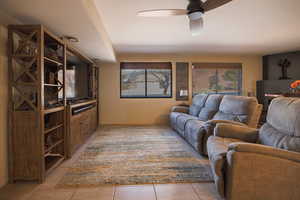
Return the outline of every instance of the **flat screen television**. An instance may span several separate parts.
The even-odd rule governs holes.
[[[66,78],[66,97],[68,101],[77,101],[91,98],[90,79],[90,75],[92,68],[91,64],[86,61],[80,57],[70,51],[68,51],[67,56]]]

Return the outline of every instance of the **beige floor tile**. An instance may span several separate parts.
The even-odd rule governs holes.
[[[220,200],[222,199],[218,194],[216,190],[215,185],[212,183],[195,183],[193,184],[192,184],[194,189],[200,198],[202,200]]]
[[[74,194],[71,200],[113,200],[114,194],[114,186],[100,186],[102,187],[83,189],[77,189]]]
[[[157,184],[156,183],[155,188],[157,199],[158,200],[198,200],[198,197],[193,188],[191,184]]]
[[[144,185],[128,186],[116,186],[115,191],[115,196],[114,200],[156,200],[154,188],[152,184],[148,185]]]
[[[4,187],[0,189],[0,200],[22,200],[26,198],[32,194],[36,189],[38,186],[38,184],[29,184],[23,183],[25,184],[9,184]]]
[[[71,200],[72,197],[75,191],[75,189],[38,189],[34,191],[28,198],[24,199],[25,200]]]

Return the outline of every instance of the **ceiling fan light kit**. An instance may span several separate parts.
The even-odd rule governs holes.
[[[204,2],[200,0],[188,0],[189,2],[187,9],[165,9],[147,10],[141,11],[137,13],[138,16],[145,17],[159,17],[178,16],[187,15],[190,21],[190,30],[192,34],[192,36],[195,36],[200,34],[203,27],[204,22],[203,21],[203,15],[208,11],[215,9],[224,5],[232,1],[233,0],[208,0]]]
[[[192,20],[198,20],[202,18],[203,17],[203,13],[199,11],[197,12],[195,12],[188,14],[189,19]]]

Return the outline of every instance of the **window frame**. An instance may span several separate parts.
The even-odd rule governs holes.
[[[173,66],[171,62],[121,62],[120,65],[120,84],[119,82],[120,90],[120,99],[169,99],[173,98]],[[130,65],[136,66],[136,67],[136,69],[141,69],[145,70],[145,96],[122,96],[122,69],[131,69],[123,66]],[[148,79],[147,72],[148,68],[149,70],[154,69],[169,69],[170,71],[170,95],[168,96],[148,96],[147,90],[148,88],[147,77]],[[164,67],[166,68],[161,67],[161,68],[154,66],[158,66],[160,65],[168,65],[169,67],[170,68]],[[142,65],[139,67],[137,67],[138,65]],[[133,69],[135,69],[135,67],[130,68]]]
[[[192,65],[192,78],[191,76],[192,82],[192,96],[195,96],[193,88],[194,79],[193,74],[193,70],[198,68],[199,69],[216,69],[214,70],[223,69],[239,69],[240,71],[240,79],[239,90],[237,94],[238,95],[242,95],[243,93],[243,72],[243,64],[241,63],[201,63],[193,62]],[[217,91],[214,93],[211,94],[221,94],[223,93],[218,93],[218,91]]]

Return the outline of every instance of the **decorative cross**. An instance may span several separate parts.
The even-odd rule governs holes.
[[[288,59],[281,59],[278,64],[279,66],[280,68],[281,66],[282,76],[278,79],[283,80],[291,79],[292,78],[288,77],[287,73],[288,71],[286,70],[290,67],[291,63]]]

